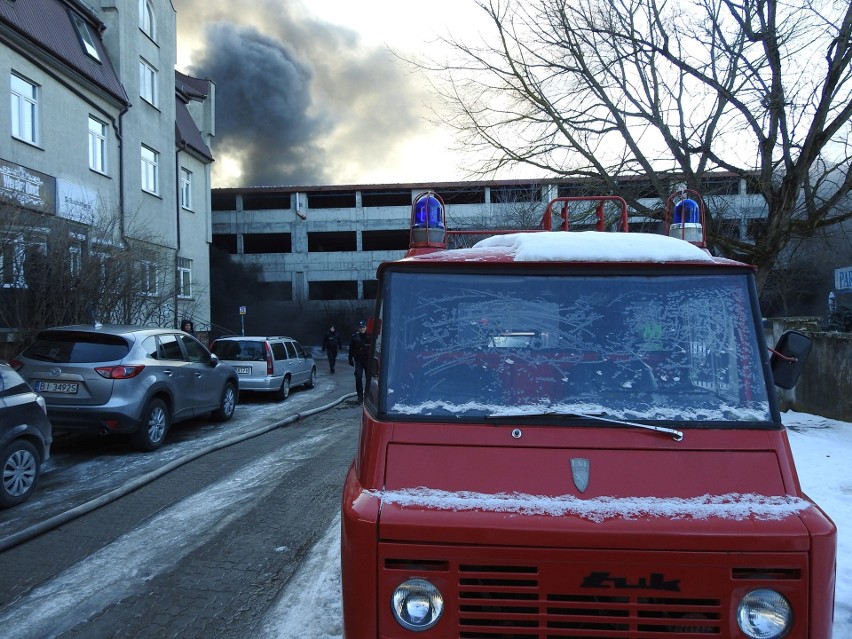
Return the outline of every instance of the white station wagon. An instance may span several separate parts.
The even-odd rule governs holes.
[[[284,336],[235,336],[216,339],[211,346],[211,351],[221,360],[233,366],[238,374],[240,391],[270,392],[277,401],[285,400],[289,396],[290,388],[303,385],[312,389],[316,382],[317,369],[313,359],[295,339]]]

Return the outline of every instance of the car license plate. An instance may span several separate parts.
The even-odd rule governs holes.
[[[251,367],[235,367],[237,373],[246,375],[251,373]]]
[[[33,388],[38,392],[44,392],[68,394],[76,394],[78,391],[78,383],[77,383],[42,381],[36,381]]]

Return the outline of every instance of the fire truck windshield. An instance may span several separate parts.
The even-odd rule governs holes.
[[[465,272],[446,273],[388,270],[380,306],[382,331],[377,340],[382,365],[378,376],[380,412],[402,419],[478,419],[502,413],[559,415],[600,413],[615,419],[660,422],[678,422],[679,426],[772,422],[763,355],[756,333],[755,306],[746,275],[696,273],[571,275]]]

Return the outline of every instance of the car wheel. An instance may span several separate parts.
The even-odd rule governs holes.
[[[143,412],[141,426],[133,436],[133,443],[139,449],[145,451],[153,451],[161,446],[168,430],[170,417],[166,403],[160,399],[152,399],[148,404]]]
[[[236,386],[231,382],[227,382],[224,388],[219,408],[213,412],[213,418],[218,421],[226,421],[230,420],[234,413],[238,396]]]
[[[0,461],[2,472],[2,484],[0,484],[0,506],[5,508],[19,504],[26,500],[34,490],[40,474],[40,457],[34,445],[24,440],[17,440],[9,445],[3,452]]]
[[[290,393],[290,377],[286,375],[279,389],[275,393],[273,398],[277,401],[282,401],[288,398]]]
[[[307,388],[314,388],[316,384],[317,374],[316,367],[313,367],[308,381],[306,384]]]

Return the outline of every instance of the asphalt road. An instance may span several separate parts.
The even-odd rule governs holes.
[[[333,377],[319,361],[320,377],[316,389],[295,391],[279,405],[262,398],[243,398],[233,421],[221,424],[198,420],[175,427],[162,450],[147,455],[130,451],[121,439],[60,438],[35,496],[23,506],[0,513],[0,541],[24,537],[0,553],[0,635],[6,639],[86,638],[252,638],[264,615],[279,596],[311,548],[338,514],[341,485],[357,444],[360,409],[350,398],[354,380],[344,367]],[[26,532],[133,482],[137,477],[157,474],[159,468],[174,469],[102,506],[31,538]],[[224,442],[271,427],[268,431],[208,453]],[[286,418],[321,407],[325,409],[285,425]]]

